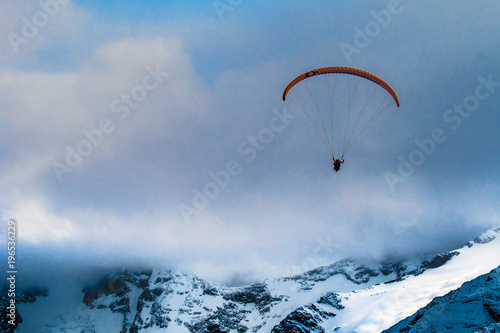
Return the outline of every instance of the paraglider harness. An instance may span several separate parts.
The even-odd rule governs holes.
[[[338,172],[340,169],[341,164],[344,163],[344,160],[343,155],[341,159],[335,159],[335,156],[334,158],[332,154],[333,162],[333,170],[336,172]]]

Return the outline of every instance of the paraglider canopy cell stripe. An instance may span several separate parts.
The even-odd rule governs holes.
[[[374,75],[365,71],[353,68],[345,67],[326,67],[307,72],[299,76],[289,83],[285,89],[283,93],[283,101],[285,101],[288,93],[292,87],[301,81],[310,77],[323,74],[348,74],[362,77],[371,81],[377,84],[387,91],[393,98],[398,108],[399,106],[399,101],[397,96],[395,92],[386,82]]]

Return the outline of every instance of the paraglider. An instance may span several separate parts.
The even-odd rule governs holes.
[[[283,93],[282,99],[293,109],[303,113],[320,137],[323,143],[331,154],[334,164],[334,171],[338,172],[345,156],[368,126],[375,118],[385,111],[399,107],[399,101],[395,92],[385,81],[370,73],[358,69],[346,67],[326,67],[307,72],[297,77],[288,84]]]
[[[344,161],[343,156],[342,159],[335,159],[333,156],[333,162],[334,168],[332,169],[336,172],[338,172],[340,169],[341,164],[345,162]]]

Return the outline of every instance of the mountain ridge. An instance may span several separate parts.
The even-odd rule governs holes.
[[[384,297],[401,294],[403,298],[413,299],[414,295],[403,293],[415,282],[435,279],[432,272],[445,271],[446,267],[457,266],[463,271],[465,265],[473,265],[474,257],[495,249],[500,250],[498,235],[500,228],[493,228],[459,250],[398,262],[388,262],[381,264],[368,264],[346,259],[293,276],[267,280],[240,287],[229,287],[212,283],[191,274],[169,271],[154,270],[138,272],[123,272],[107,275],[93,285],[86,286],[80,289],[80,299],[73,302],[75,309],[61,313],[54,312],[46,315],[45,323],[27,319],[37,310],[36,304],[21,304],[19,311],[26,320],[18,329],[18,333],[31,332],[95,332],[99,333],[126,332],[204,333],[209,332],[326,332],[332,330],[336,332],[380,332],[412,314],[428,303],[435,297],[444,295],[455,287],[480,275],[493,264],[483,262],[476,272],[458,274],[460,278],[436,289],[431,282],[421,300],[377,324],[368,311],[376,312],[376,305],[387,307]],[[500,256],[491,260],[500,264]],[[49,304],[50,294],[45,301]],[[388,313],[394,313],[392,307]]]

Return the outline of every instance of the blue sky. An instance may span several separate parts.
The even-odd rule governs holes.
[[[500,73],[497,62],[500,52],[499,4],[487,1],[383,1],[333,2],[197,1],[46,1],[4,2],[0,6],[3,19],[0,28],[2,51],[0,58],[0,123],[1,219],[16,218],[19,224],[19,240],[26,250],[19,254],[30,268],[27,277],[48,270],[37,261],[56,266],[78,261],[84,269],[140,265],[187,270],[216,281],[238,278],[250,280],[290,274],[347,257],[375,260],[388,257],[403,257],[454,248],[498,222],[499,144]],[[402,107],[376,120],[355,145],[338,175],[331,172],[331,157],[305,119],[289,116],[283,129],[251,159],[238,150],[246,146],[279,115],[289,114],[280,97],[288,82],[305,71],[326,66],[347,66],[363,69],[383,78],[397,91]],[[199,201],[200,210],[193,206],[197,193],[214,181],[212,175],[232,171],[230,179],[207,204]],[[419,155],[417,142],[428,142],[436,129],[442,139],[418,166],[401,175],[401,163]],[[59,178],[53,164],[67,165],[68,152],[80,146],[91,151]],[[347,56],[341,45],[356,46],[356,35],[372,24],[380,27],[357,52]],[[457,112],[454,106],[473,101],[478,88],[484,97],[470,112]],[[102,134],[93,137],[99,143],[88,147],[84,142],[98,128]],[[376,16],[393,10],[386,24],[377,23]],[[191,207],[198,212],[186,220],[182,205]],[[31,36],[25,25],[38,22],[39,28]],[[128,105],[127,96],[145,94]]]

